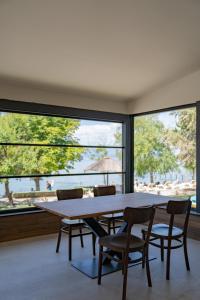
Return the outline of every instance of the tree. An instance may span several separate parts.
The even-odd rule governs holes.
[[[89,152],[88,153],[91,160],[100,160],[108,155],[108,152],[106,148],[97,148],[94,150],[95,149],[89,150]]]
[[[195,178],[196,160],[196,110],[193,108],[187,108],[189,109],[180,110],[173,113],[176,117],[176,127],[173,131],[172,129],[170,136],[171,142],[174,146],[177,152],[177,157],[178,159],[185,168],[192,172],[193,179]]]
[[[16,174],[21,175],[22,171],[22,165],[20,159],[22,152],[20,148],[21,147],[13,146],[1,145],[0,148],[0,172],[1,176],[10,176]],[[4,114],[0,116],[0,142],[3,143],[11,142],[11,139],[14,143],[17,139],[16,131],[13,127],[15,123],[12,117],[12,115]],[[11,194],[9,184],[9,180],[10,179],[6,178],[5,179],[1,179],[1,182],[3,182],[5,186],[5,192],[6,196],[9,200],[9,204],[13,205],[12,192]]]
[[[149,173],[150,177],[150,182],[153,183],[155,173],[164,174],[177,168],[176,157],[171,148],[167,140],[168,132],[164,126],[165,125],[154,116],[143,116],[141,117],[136,117],[134,125],[134,163],[135,171],[137,176],[143,176]]]
[[[122,134],[121,127],[118,127],[114,135],[115,141],[115,145],[118,146],[122,146]],[[116,156],[119,160],[120,162],[122,159],[122,151],[124,150],[120,149],[116,149]]]
[[[81,156],[85,149],[80,148],[74,148],[58,147],[57,145],[78,145],[78,141],[75,137],[75,133],[79,126],[80,121],[65,118],[45,116],[40,116],[20,114],[4,114],[0,116],[0,126],[1,130],[0,135],[0,142],[4,143],[13,142],[11,143],[44,144],[50,144],[55,145],[51,147],[43,146],[0,146],[0,156],[1,160],[0,165],[0,173],[6,176],[13,175],[36,175],[57,173],[61,170],[69,171],[73,167],[75,162],[81,159]],[[34,176],[36,190],[40,190],[40,178]],[[9,189],[9,181],[6,180],[6,194],[8,197]]]
[[[21,134],[24,142],[29,143],[60,145],[78,145],[78,141],[74,135],[80,124],[80,121],[71,119],[56,117],[44,116],[40,116],[26,115],[26,126],[20,127],[18,129],[19,134]],[[79,161],[84,150],[83,148],[74,148],[58,147],[54,146],[50,147],[40,147],[29,147],[28,151],[25,151],[23,157],[23,164],[26,173],[36,175],[57,173],[61,170],[66,170],[67,172],[72,169],[76,161]],[[34,177],[35,184],[36,190],[40,190],[40,177]]]
[[[100,140],[96,149],[95,150],[93,149],[88,151],[90,159],[95,160],[99,160],[109,155],[109,150],[105,148],[99,148],[99,146],[107,146],[105,145],[111,146],[113,142],[109,143],[109,136],[103,135],[105,136],[101,136]],[[121,125],[115,128],[114,139],[114,146],[121,146],[122,144],[122,136]],[[116,149],[115,153],[120,162],[122,158],[122,153],[121,149]]]

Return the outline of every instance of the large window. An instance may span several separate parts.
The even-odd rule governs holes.
[[[136,116],[134,118],[134,190],[156,194],[180,197],[191,197],[193,204],[193,208],[196,208],[196,107],[192,107],[188,108],[180,109]]]
[[[79,187],[84,187],[84,197],[92,196],[92,188],[96,185],[116,184],[117,192],[126,192],[137,191],[179,197],[191,197],[193,204],[193,208],[200,212],[200,185],[196,178],[196,174],[200,174],[200,108],[200,104],[191,107],[138,115],[133,117],[134,135],[132,133],[132,116],[75,109],[26,103],[13,101],[1,100],[0,107],[0,213],[8,212],[9,210],[34,209],[34,202],[39,200],[50,201],[55,200],[55,189],[67,189]],[[134,153],[134,172],[133,172],[131,156],[132,149]],[[131,145],[133,136],[133,149]]]
[[[73,118],[8,112],[0,112],[0,211],[16,208],[16,209],[23,208],[32,207],[37,199],[50,201],[55,199],[55,189],[67,189],[79,187],[84,187],[85,196],[91,196],[92,186],[99,185],[115,184],[118,192],[123,192],[124,188],[124,178],[123,155],[124,149],[122,141],[122,132],[123,124],[118,122],[112,122],[93,120],[77,119]]]

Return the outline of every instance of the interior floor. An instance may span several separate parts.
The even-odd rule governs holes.
[[[73,268],[67,258],[67,240],[65,235],[63,237],[59,254],[55,253],[57,234],[49,235],[3,243],[0,244],[0,299],[5,300],[61,300],[65,299],[74,300],[84,300],[89,299],[102,300],[121,299],[123,277],[121,272],[116,272],[103,277],[101,286],[97,286],[97,280],[89,278]],[[200,242],[195,240],[189,239],[188,246],[191,269],[190,273],[186,270],[182,248],[173,251],[171,263],[171,277],[170,281],[166,281],[165,276],[165,263],[161,263],[159,254],[159,250],[152,246],[150,253],[158,258],[150,262],[153,287],[149,288],[147,285],[146,274],[140,265],[129,268],[128,273],[127,299],[166,299],[190,299],[192,300],[199,299],[200,273],[200,262],[199,258]],[[78,238],[73,238],[73,259],[83,259],[92,255],[92,251],[91,236],[84,236],[85,247],[82,249]]]

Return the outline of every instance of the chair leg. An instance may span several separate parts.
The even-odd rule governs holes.
[[[83,249],[84,246],[82,232],[82,228],[80,225],[79,229],[80,237],[81,246]]]
[[[102,284],[101,283],[102,268],[102,264],[103,256],[102,251],[103,253],[103,246],[99,246],[99,255],[98,270],[98,285]]]
[[[61,227],[61,225],[59,231],[58,236],[56,249],[56,253],[60,252],[59,251],[61,239],[62,232]]]
[[[68,251],[68,258],[70,262],[72,258],[72,227],[73,226],[69,225],[69,236]]]
[[[143,249],[142,256],[142,267],[144,270],[145,264],[145,249]],[[142,237],[145,242],[145,233],[146,232],[142,231]]]
[[[93,256],[96,256],[96,237],[94,233],[92,233],[92,242],[93,252]]]
[[[190,266],[188,257],[187,246],[187,240],[185,236],[183,239],[184,252],[186,267],[189,272],[190,270]]]
[[[121,258],[122,264],[122,275],[124,275],[124,274],[125,266],[124,268],[125,264],[125,254],[123,251],[122,254]]]
[[[142,256],[142,269],[144,269],[145,265],[145,251],[143,249]]]
[[[162,238],[160,238],[160,245],[161,257],[161,261],[164,261],[164,239]]]
[[[124,268],[123,273],[124,278],[123,279],[123,287],[122,300],[126,300],[126,295],[127,283],[128,267],[128,254],[127,252],[124,256],[123,265]]]
[[[108,235],[112,234],[111,233],[111,222],[112,221],[108,220],[107,227],[108,231]]]
[[[166,275],[166,279],[169,280],[170,278],[170,264],[171,250],[171,239],[168,240],[167,256],[167,266]]]
[[[145,254],[146,271],[148,283],[149,288],[150,287],[152,287],[151,275],[150,271],[149,260],[149,252],[148,245],[147,245],[144,250]]]
[[[115,226],[115,222],[114,218],[112,222],[113,224],[113,233],[115,234],[116,233]]]

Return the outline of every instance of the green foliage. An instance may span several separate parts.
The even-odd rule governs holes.
[[[119,127],[117,127],[117,132],[116,130],[114,137],[115,135],[115,145],[117,146],[121,146],[122,144],[122,135],[121,126]]]
[[[79,126],[80,122],[81,121],[57,117],[16,114],[9,113],[0,115],[0,142],[3,142],[41,144],[68,145],[66,144],[78,145],[78,141],[74,135]],[[58,173],[59,171],[64,169],[68,172],[73,167],[75,162],[80,160],[84,149],[80,148],[50,147],[28,146],[0,146],[0,174],[5,175],[33,175]],[[39,189],[39,185],[37,181],[36,189]]]
[[[93,149],[88,151],[90,159],[93,160],[100,160],[108,155],[108,152],[106,148],[96,148],[95,150]]]
[[[195,176],[196,160],[196,110],[193,108],[187,108],[189,109],[180,110],[173,113],[176,117],[176,127],[170,134],[170,140],[174,147],[177,151],[178,152],[177,157],[181,164],[187,169],[193,173],[193,177]]]
[[[177,168],[176,158],[167,140],[168,131],[165,128],[162,122],[161,122],[154,116],[144,116],[140,117],[136,117],[134,125],[134,162],[135,172],[137,176],[143,176],[150,173],[150,181],[153,182],[153,177],[155,173],[164,174]]]
[[[122,128],[118,128],[118,129],[115,134],[115,145],[118,146],[122,146],[122,133],[120,129]],[[123,160],[122,159],[122,152],[123,150],[116,149],[116,155],[119,161]]]
[[[21,163],[19,159],[21,152],[20,148],[16,146],[14,147],[10,147],[2,145],[1,147],[0,145],[0,174],[3,175],[7,175],[7,176],[15,174],[16,172],[20,174],[22,171],[22,167]],[[16,129],[14,126],[12,130],[12,128],[15,124],[12,119],[11,115],[4,115],[0,116],[0,129],[1,127],[0,134],[0,142],[10,142],[11,138],[12,136],[13,138],[13,142],[15,142],[17,138],[17,134]]]

